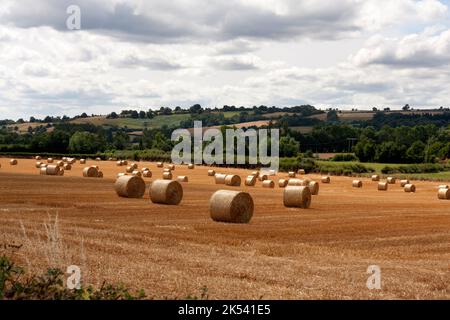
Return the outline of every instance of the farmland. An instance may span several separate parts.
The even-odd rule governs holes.
[[[450,202],[437,200],[435,182],[416,181],[417,193],[408,195],[397,185],[391,186],[387,192],[376,191],[376,183],[363,178],[363,189],[351,188],[352,177],[333,177],[330,185],[321,184],[319,195],[314,197],[311,209],[286,209],[282,203],[282,189],[277,187],[269,192],[260,186],[234,188],[215,185],[212,177],[207,176],[208,167],[197,167],[193,171],[178,165],[173,174],[189,176],[189,183],[184,184],[184,197],[180,206],[170,207],[150,203],[147,195],[142,199],[119,198],[112,187],[117,173],[125,170],[111,162],[88,161],[88,165],[98,164],[105,175],[103,179],[81,178],[82,165],[77,164],[62,177],[39,176],[33,160],[19,159],[18,166],[10,166],[7,158],[0,158],[0,180],[0,252],[12,255],[33,273],[55,265],[64,269],[71,264],[80,265],[82,272],[82,281],[99,286],[103,281],[120,282],[131,288],[144,288],[149,298],[183,298],[206,293],[209,299],[315,299],[397,299],[427,299],[450,298],[449,270],[450,252]],[[217,189],[240,189],[250,193],[255,201],[255,212],[249,225],[235,225],[212,222],[208,212],[208,199]],[[368,265],[379,265],[382,271],[382,290],[370,291],[366,286]],[[153,163],[145,162],[138,165],[153,170],[154,179],[146,179],[147,184],[162,175],[162,170]],[[245,177],[250,172],[240,169],[216,169]],[[17,245],[20,249],[9,249],[11,244]],[[309,175],[313,179],[320,179],[315,175]]]

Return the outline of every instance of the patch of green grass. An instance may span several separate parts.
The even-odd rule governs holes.
[[[146,128],[158,128],[164,125],[171,127],[177,127],[181,121],[186,120],[191,116],[188,114],[175,114],[173,115],[160,115],[155,117],[151,119],[140,119],[126,118],[108,119],[105,117],[97,117],[83,118],[77,119],[72,122],[77,123],[91,123],[95,125],[108,126],[128,127],[128,128],[137,130]]]

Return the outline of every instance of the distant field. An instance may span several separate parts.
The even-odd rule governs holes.
[[[290,127],[291,130],[299,132],[303,134],[307,134],[312,132],[313,130],[313,126],[298,126],[296,127]]]
[[[146,127],[149,128],[157,128],[163,125],[172,126],[178,126],[181,121],[188,119],[190,115],[186,114],[178,114],[174,115],[165,115],[157,116],[151,119],[136,119],[128,118],[108,119],[103,116],[84,118],[80,118],[72,121],[72,123],[90,123],[95,125],[104,126],[113,126],[124,127],[126,126],[131,129],[142,129]]]

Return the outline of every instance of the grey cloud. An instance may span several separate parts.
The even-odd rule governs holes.
[[[159,58],[155,58],[149,57],[150,58],[141,57],[134,55],[129,55],[115,62],[116,66],[125,68],[136,67],[143,67],[152,70],[162,70],[162,71],[183,69],[182,65]]]

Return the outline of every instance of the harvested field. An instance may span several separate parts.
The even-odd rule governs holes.
[[[427,299],[450,298],[450,201],[437,199],[437,182],[412,181],[417,187],[416,194],[407,193],[398,185],[391,185],[386,193],[377,191],[377,183],[363,178],[363,189],[352,188],[352,177],[332,177],[331,184],[321,184],[319,195],[313,197],[310,210],[283,207],[283,188],[264,189],[259,181],[252,187],[242,186],[238,188],[215,184],[213,177],[207,175],[208,167],[196,166],[195,171],[178,165],[176,174],[189,176],[189,184],[183,184],[183,201],[176,207],[151,203],[148,192],[140,199],[120,198],[114,190],[115,176],[124,169],[109,161],[87,161],[86,165],[76,164],[61,177],[39,175],[34,159],[19,159],[18,166],[9,166],[9,159],[0,158],[0,254],[10,254],[30,271],[42,271],[51,265],[66,269],[70,264],[80,265],[83,281],[100,287],[104,280],[115,283],[120,282],[131,288],[144,288],[149,298],[184,298],[189,295],[200,296],[204,287],[210,299],[368,299]],[[250,224],[216,223],[209,216],[209,198],[219,189],[249,192],[254,201],[254,213]],[[371,291],[366,286],[368,265],[377,265],[381,267],[382,289]],[[96,164],[100,165],[105,179],[86,179],[82,177],[82,168]],[[156,163],[139,162],[139,167],[148,167],[156,177],[162,176],[162,168],[157,168]],[[226,173],[247,177],[252,171],[229,168]],[[306,175],[308,179],[320,181],[321,175]],[[283,178],[287,174],[279,173],[273,180]],[[147,190],[154,179],[146,179]]]

